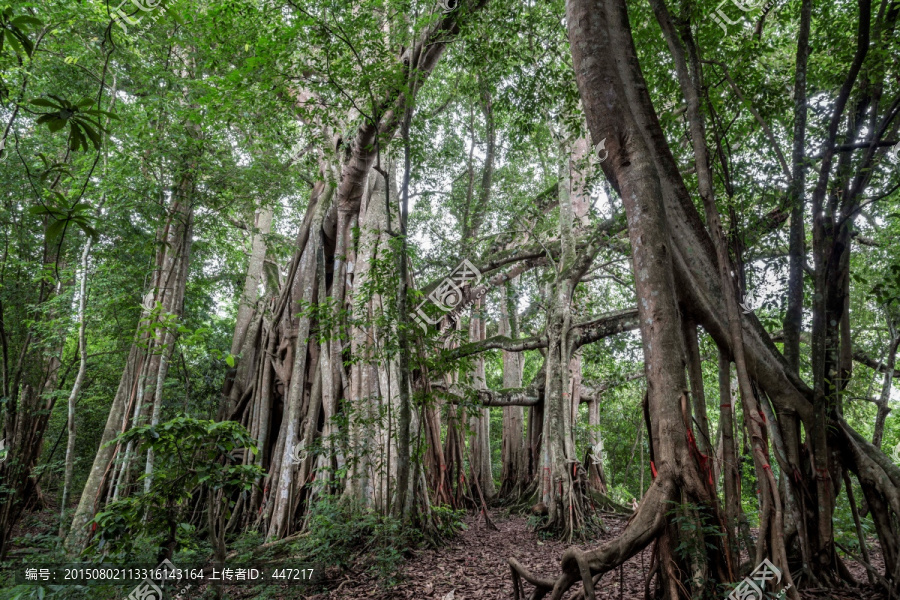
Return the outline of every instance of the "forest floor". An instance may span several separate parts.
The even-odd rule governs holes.
[[[351,576],[329,593],[312,596],[309,600],[347,600],[351,599],[392,600],[408,599],[423,600],[508,600],[514,597],[507,558],[514,557],[533,573],[546,578],[555,577],[559,572],[560,557],[571,544],[551,538],[546,539],[533,531],[524,517],[507,515],[500,511],[492,511],[491,517],[498,530],[489,530],[480,515],[470,515],[465,520],[467,528],[441,548],[420,551],[405,563],[396,586],[386,589],[373,577]],[[643,598],[644,575],[650,564],[650,550],[647,549],[626,563],[622,574],[623,598]],[[605,514],[603,520],[609,530],[583,545],[590,548],[613,537],[625,527],[626,519],[617,515]],[[617,569],[614,574],[606,574],[597,587],[597,599],[619,599],[620,574]]]
[[[535,575],[549,578],[557,576],[562,553],[571,545],[555,539],[544,539],[530,528],[525,518],[496,511],[490,514],[499,531],[488,530],[479,515],[470,515],[465,521],[468,528],[439,549],[420,551],[404,563],[398,576],[400,583],[387,589],[374,575],[348,574],[336,581],[331,591],[312,596],[307,600],[511,600],[513,593],[508,558],[515,557]],[[651,549],[647,548],[626,562],[622,568],[606,574],[595,588],[597,600],[643,600],[646,576],[650,566]],[[802,600],[879,600],[885,597],[869,586],[844,590],[804,590],[801,594]],[[609,530],[581,544],[582,548],[593,548],[619,534],[627,524],[627,517],[605,513],[603,520]],[[858,581],[866,581],[865,571],[861,565],[848,561],[848,567]],[[876,545],[871,559],[876,568],[883,569]],[[530,593],[531,586],[526,583],[526,593]]]
[[[534,574],[546,578],[558,576],[561,556],[570,544],[540,535],[532,530],[525,517],[494,510],[491,517],[498,530],[488,530],[481,515],[471,514],[464,518],[466,528],[440,548],[414,551],[412,556],[402,562],[394,578],[397,583],[391,586],[363,567],[336,576],[325,583],[330,591],[308,595],[296,588],[267,589],[261,594],[259,588],[228,587],[225,597],[231,600],[271,599],[330,600],[512,600],[513,594],[508,558],[513,556]],[[596,587],[597,600],[643,600],[646,576],[650,565],[651,548],[647,548],[626,562],[622,568],[606,574]],[[886,597],[869,585],[842,590],[804,589],[801,593],[802,600],[882,600]],[[618,535],[627,524],[627,516],[604,513],[603,520],[609,530],[579,544],[583,548],[594,548]],[[29,527],[19,527],[19,535],[40,537],[51,534],[56,512],[46,511],[28,520]],[[883,572],[883,563],[876,540],[870,540],[870,561],[879,572]],[[849,559],[846,564],[857,581],[866,582],[865,568]],[[187,597],[199,598],[202,587]],[[533,589],[526,583],[526,595]],[[22,547],[13,552],[29,552]]]

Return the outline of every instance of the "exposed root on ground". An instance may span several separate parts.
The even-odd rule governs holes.
[[[586,600],[595,600],[594,584],[602,575],[620,565],[645,548],[664,531],[665,522],[665,501],[670,498],[673,486],[661,477],[655,481],[624,531],[616,538],[593,550],[584,551],[572,546],[565,552],[561,561],[562,574],[555,580],[541,578],[531,573],[514,558],[509,559],[516,600],[525,599],[522,579],[535,587],[528,600],[540,600],[549,593],[552,600],[561,600],[567,591],[580,580],[584,586],[583,594]]]

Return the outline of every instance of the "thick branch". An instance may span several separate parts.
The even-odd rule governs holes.
[[[637,329],[638,325],[637,309],[626,309],[607,313],[594,319],[574,325],[572,329],[576,348],[622,332]],[[546,335],[536,336],[520,339],[514,339],[501,335],[496,335],[482,341],[464,344],[457,348],[445,352],[444,358],[451,360],[473,355],[489,350],[500,349],[510,352],[519,352],[547,347],[548,343]]]

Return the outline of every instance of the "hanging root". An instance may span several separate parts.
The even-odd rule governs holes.
[[[523,579],[536,587],[529,600],[539,600],[552,592],[550,600],[561,600],[568,590],[580,580],[584,585],[583,594],[587,600],[594,599],[594,581],[607,572],[619,566],[646,547],[663,532],[666,523],[665,512],[665,501],[671,497],[674,486],[665,478],[660,476],[651,487],[633,518],[618,537],[593,550],[583,551],[573,546],[566,550],[561,561],[562,574],[555,580],[542,579],[532,574],[513,557],[508,560],[512,573],[515,600],[525,599],[521,588]]]

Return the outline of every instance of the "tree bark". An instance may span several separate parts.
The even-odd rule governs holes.
[[[887,318],[890,329],[891,338],[886,362],[886,366],[881,393],[877,405],[877,411],[873,434],[872,445],[880,449],[881,447],[886,419],[891,410],[889,405],[894,371],[898,350],[900,346],[900,337],[889,314]]]
[[[527,464],[524,440],[524,408],[520,406],[508,406],[503,408],[501,447],[501,496],[516,496],[527,483]],[[516,297],[514,280],[502,288],[499,326],[501,335],[514,339],[518,337]],[[524,361],[520,353],[502,351],[503,371],[503,387],[507,389],[521,387]]]
[[[80,292],[77,316],[78,326],[78,337],[79,369],[72,387],[67,403],[67,433],[68,437],[66,447],[64,485],[60,503],[60,520],[59,537],[64,539],[66,532],[66,522],[65,515],[74,467],[75,443],[76,439],[75,404],[83,383],[86,370],[87,357],[86,352],[86,319],[85,315],[87,296],[88,264],[93,241],[92,237],[87,237],[81,258],[81,267],[82,275],[79,292]]]
[[[65,542],[66,551],[74,555],[84,548],[92,533],[86,527],[98,510],[105,488],[116,489],[114,458],[119,452],[119,444],[107,445],[118,435],[128,429],[132,410],[137,395],[151,394],[160,403],[162,396],[161,382],[164,378],[166,359],[173,349],[170,318],[176,321],[181,314],[188,270],[193,213],[191,196],[193,187],[192,176],[187,174],[181,178],[165,224],[160,230],[156,264],[151,290],[145,297],[145,315],[140,324],[113,401],[102,437]],[[151,322],[164,322],[162,344],[153,344],[150,331]],[[126,472],[131,457],[126,456],[121,472]],[[145,381],[153,382],[148,391],[145,387]]]

